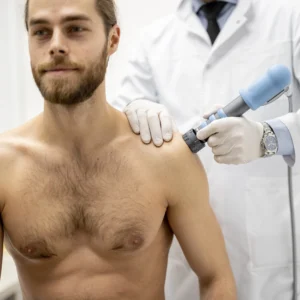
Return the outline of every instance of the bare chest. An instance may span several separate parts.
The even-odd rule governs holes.
[[[168,230],[165,221],[165,204],[164,197],[149,174],[135,163],[129,165],[127,161],[117,160],[104,163],[96,160],[93,165],[83,166],[77,163],[60,165],[48,164],[30,166],[16,178],[18,188],[11,194],[13,199],[7,207],[4,216],[4,222],[11,244],[24,255],[34,258],[45,257],[58,254],[61,249],[77,246],[79,234],[96,247],[98,252],[105,253],[113,251],[135,251],[147,246],[153,242],[161,230]]]

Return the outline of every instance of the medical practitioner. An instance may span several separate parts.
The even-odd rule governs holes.
[[[238,288],[238,300],[291,300],[293,294],[292,247],[287,170],[288,165],[293,168],[294,198],[298,223],[297,235],[300,242],[300,102],[300,0],[229,0],[225,1],[181,0],[176,13],[157,21],[143,30],[128,66],[128,72],[122,83],[121,92],[113,104],[125,111],[134,131],[141,134],[144,143],[154,142],[158,147],[172,138],[172,116],[182,134],[199,124],[219,107],[224,106],[239,95],[239,90],[250,85],[274,65],[281,64],[289,68],[293,75],[290,98],[283,96],[276,101],[255,111],[248,111],[243,118],[229,118],[215,121],[198,133],[199,140],[209,138],[208,145],[198,153],[206,169],[210,185],[211,203],[222,228]],[[198,300],[199,291],[197,277],[188,265],[176,239],[170,251],[166,288],[166,300]]]

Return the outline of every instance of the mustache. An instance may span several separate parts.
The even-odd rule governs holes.
[[[64,68],[73,69],[81,69],[82,67],[82,66],[69,60],[64,58],[65,57],[60,57],[62,58],[57,58],[52,61],[51,62],[42,64],[38,66],[38,72],[40,73],[44,73],[48,71],[46,70],[51,70],[63,66]]]

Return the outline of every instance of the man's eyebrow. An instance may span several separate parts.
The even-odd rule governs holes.
[[[62,18],[60,22],[62,23],[74,21],[91,21],[91,20],[88,16],[80,14],[76,15],[70,15]],[[49,20],[48,20],[44,18],[32,18],[29,23],[30,26],[38,25],[43,24],[50,24]]]

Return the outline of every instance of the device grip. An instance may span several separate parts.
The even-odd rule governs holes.
[[[207,120],[207,121],[202,122],[200,126],[195,129],[196,133],[200,130],[207,126],[214,121],[220,119],[229,117],[226,113],[224,109],[219,109],[216,113],[210,116]]]
[[[229,117],[240,117],[246,112],[250,109],[241,96],[238,97],[223,108],[223,110],[226,116]]]
[[[205,147],[205,144],[208,140],[202,141],[197,138],[197,132],[215,120],[221,118],[226,118],[227,116],[224,111],[223,109],[219,109],[217,113],[214,115],[210,116],[210,118],[206,121],[201,124],[198,128],[190,130],[183,135],[183,138],[185,142],[193,153],[197,153]]]

